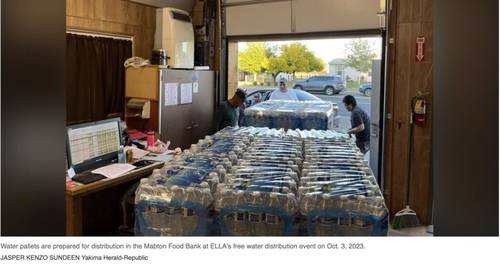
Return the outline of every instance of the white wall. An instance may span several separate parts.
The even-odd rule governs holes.
[[[341,75],[345,80],[346,76],[349,76],[352,80],[356,81],[358,80],[361,74],[360,72],[353,68],[349,67],[344,67],[344,70],[342,75]],[[337,69],[338,67],[338,65],[329,65],[329,75],[338,75]]]

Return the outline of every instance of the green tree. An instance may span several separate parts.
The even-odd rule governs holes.
[[[270,46],[266,45],[266,55],[269,59],[277,56],[277,54],[279,50],[279,46],[275,45]]]
[[[317,57],[312,53],[307,53],[307,55],[309,63],[309,71],[306,72],[310,72],[317,71],[317,72],[322,71],[325,69],[326,64],[322,59]]]
[[[275,56],[269,59],[269,66],[268,71],[273,77],[273,79],[276,79],[276,76],[281,73],[284,72],[286,72],[287,66],[287,65],[283,57],[279,57]]]
[[[279,48],[280,52],[277,56],[270,58],[268,71],[273,74],[274,77],[282,72],[287,73],[292,73],[294,76],[296,72],[307,72],[320,71],[324,69],[325,63],[321,59],[316,57],[313,52],[308,49],[306,45],[298,43],[293,43],[289,45],[284,45]]]
[[[253,73],[256,78],[257,74],[265,72],[268,68],[269,64],[269,51],[268,47],[266,47],[265,43],[249,43],[247,48],[239,53],[238,57],[239,65],[239,69],[244,72]]]
[[[347,56],[346,65],[355,69],[362,73],[366,73],[370,72],[372,64],[372,60],[376,57],[376,53],[372,49],[368,41],[367,40],[357,39],[359,40],[354,40],[348,43],[345,48]]]

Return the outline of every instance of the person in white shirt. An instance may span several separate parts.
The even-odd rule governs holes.
[[[274,90],[271,95],[270,98],[272,100],[289,100],[298,101],[298,98],[294,90],[288,90],[287,87],[286,80],[282,79],[279,83],[279,89]]]

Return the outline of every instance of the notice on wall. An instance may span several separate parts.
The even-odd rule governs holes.
[[[181,104],[185,104],[192,103],[193,88],[193,84],[191,83],[182,83],[181,86]]]
[[[198,86],[199,88],[199,83],[197,82],[193,82],[193,92],[194,94],[199,92]]]
[[[165,93],[164,106],[168,106],[177,105],[178,103],[178,83],[165,83],[164,86]]]

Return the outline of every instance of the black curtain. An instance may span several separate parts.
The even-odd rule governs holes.
[[[66,44],[66,122],[69,124],[100,120],[105,119],[111,114],[120,113],[123,119],[125,88],[125,70],[123,64],[126,60],[132,56],[132,43],[131,41],[71,34],[67,34]]]

